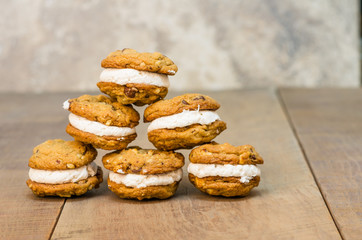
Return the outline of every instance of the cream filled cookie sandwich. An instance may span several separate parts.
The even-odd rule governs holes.
[[[218,195],[227,197],[242,196],[248,195],[252,188],[258,186],[260,179],[260,170],[256,164],[262,164],[263,160],[253,147],[249,145],[238,146],[236,147],[229,144],[228,143],[222,144],[211,143],[200,146],[192,150],[189,156],[190,163],[188,166],[189,179],[193,185],[201,191],[211,195]]]
[[[161,100],[151,105],[145,109],[144,116],[144,122],[151,122],[148,128],[148,139],[158,149],[163,150],[188,149],[201,144],[209,142],[226,129],[226,123],[222,121],[217,113],[215,111],[221,106],[215,100],[205,95],[199,94],[185,94],[168,100]]]
[[[69,123],[65,131],[76,139],[76,140],[91,144],[95,147],[107,150],[117,150],[126,148],[129,143],[137,137],[135,126],[139,124],[139,113],[130,106],[125,106],[115,101],[113,101],[108,97],[101,95],[96,96],[84,95],[74,99],[70,99],[64,102],[63,108],[70,111],[69,118]]]
[[[106,154],[102,160],[104,167],[110,170],[108,181],[108,185],[109,189],[121,198],[138,199],[138,200],[154,198],[165,199],[174,195],[182,178],[182,167],[184,164],[184,159],[183,155],[179,153],[147,149],[143,149],[136,147],[126,149]]]
[[[101,168],[96,165],[93,161],[97,157],[97,152],[91,145],[76,141],[66,141],[59,139],[55,139],[53,140],[49,140],[37,146],[33,150],[33,154],[29,160],[29,178],[26,183],[35,195],[42,197],[47,196],[71,197],[73,195],[81,195],[94,188],[98,188],[100,183],[103,181]]]
[[[101,66],[105,68],[100,76],[100,80],[97,85],[101,91],[115,99],[122,104],[134,104],[138,106],[142,106],[146,104],[150,104],[160,99],[162,99],[168,94],[169,82],[168,75],[173,75],[178,71],[177,67],[170,59],[158,52],[150,53],[140,53],[132,49],[123,49],[111,53],[102,61]]]

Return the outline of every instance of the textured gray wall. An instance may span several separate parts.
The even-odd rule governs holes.
[[[159,51],[170,57],[179,66],[179,72],[171,80],[172,90],[195,90],[204,89],[214,90],[244,87],[279,86],[359,86],[358,19],[358,4],[356,0],[329,0],[321,1],[307,0],[303,1],[273,0],[241,1],[234,0],[196,1],[189,0],[175,1],[162,0],[118,1],[84,1],[64,0],[32,1],[18,0],[10,1],[0,0],[0,91],[32,92],[78,90],[96,90],[96,83],[101,72],[100,61],[111,51],[128,47],[141,51]]]

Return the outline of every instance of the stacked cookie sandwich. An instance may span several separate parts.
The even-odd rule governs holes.
[[[227,197],[240,196],[244,196],[248,195],[252,188],[258,186],[260,179],[260,170],[255,164],[262,164],[263,160],[251,145],[245,145],[236,147],[227,143],[223,144],[212,143],[200,146],[192,150],[189,156],[190,163],[188,167],[189,179],[194,186],[203,192],[213,195],[219,195]]]
[[[176,65],[167,57],[158,52],[152,53],[139,53],[132,49],[123,49],[111,53],[102,61],[101,66],[106,69],[100,74],[100,80],[97,85],[102,92],[117,100],[120,104],[134,104],[137,106],[142,106],[146,104],[150,104],[160,99],[162,99],[167,95],[169,84],[168,75],[174,75],[178,70]]]
[[[59,139],[49,140],[37,146],[33,150],[33,154],[29,160],[29,178],[26,183],[35,195],[42,197],[47,196],[71,197],[73,195],[81,195],[94,188],[98,188],[100,183],[103,181],[102,172],[101,168],[96,165],[93,161],[97,157],[97,152],[91,145],[76,141],[66,141]]]
[[[126,106],[114,101],[107,97],[102,95],[94,96],[88,95],[84,95],[74,99],[67,100],[63,105],[63,108],[70,111],[69,118],[69,123],[65,131],[76,140],[91,144],[95,147],[107,150],[125,149],[129,143],[135,139],[137,135],[134,127],[139,124],[139,113],[133,109],[131,105]]]
[[[220,120],[220,118],[215,111],[220,107],[220,104],[210,97],[202,94],[186,94],[167,100],[161,100],[147,107],[144,113],[144,122],[151,122],[148,128],[148,140],[157,148],[163,150],[188,149],[201,144],[209,142],[226,129],[226,123]]]
[[[108,185],[109,189],[122,198],[134,198],[139,200],[153,198],[164,199],[173,196],[177,189],[178,185],[182,178],[182,167],[184,164],[184,158],[182,154],[173,152],[137,148],[137,146],[120,151],[116,151],[105,155],[102,160],[104,167],[110,170],[108,181]]]

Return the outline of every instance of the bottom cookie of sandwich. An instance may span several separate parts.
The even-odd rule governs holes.
[[[40,197],[51,196],[70,197],[74,195],[79,196],[84,194],[88,191],[92,190],[94,188],[98,188],[100,183],[102,183],[103,179],[103,174],[102,169],[98,166],[96,175],[87,178],[74,183],[52,184],[41,183],[35,182],[29,179],[26,182],[28,186],[33,192],[36,195]]]
[[[168,185],[150,186],[145,187],[141,188],[127,187],[126,185],[122,184],[116,184],[118,183],[111,181],[108,177],[108,188],[118,196],[121,198],[132,199],[139,199],[137,200],[149,199],[153,198],[164,199],[169,198],[174,195],[178,187],[179,183],[179,181]]]
[[[189,179],[192,184],[201,191],[211,195],[228,197],[243,196],[247,196],[253,188],[258,186],[260,181],[260,177],[258,176],[253,177],[249,182],[242,183],[240,180],[240,177],[229,177],[211,176],[199,178],[189,172]]]

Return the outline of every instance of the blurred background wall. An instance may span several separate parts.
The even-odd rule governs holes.
[[[267,0],[246,1],[228,0],[199,1],[187,0],[172,1],[164,0],[77,1],[73,0],[14,0],[10,1],[0,0],[0,91],[30,92],[96,90],[96,83],[101,72],[100,61],[112,51],[126,47],[148,52],[159,51],[170,57],[179,66],[179,71],[175,76],[170,78],[173,90],[216,90],[249,87],[282,86],[331,86],[356,87],[360,85],[358,20],[359,22],[359,9],[357,0],[323,0],[319,1]]]

